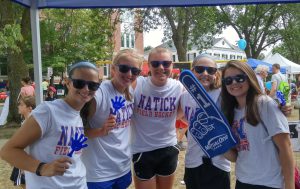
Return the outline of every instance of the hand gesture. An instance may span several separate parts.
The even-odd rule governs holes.
[[[72,164],[71,160],[67,157],[63,157],[58,159],[53,161],[54,162],[44,164],[41,169],[40,174],[41,172],[41,176],[46,176],[51,177],[49,176],[63,175],[69,167],[69,164]]]
[[[109,115],[108,119],[107,119],[102,128],[103,130],[103,136],[108,135],[110,131],[114,128],[116,124],[116,120],[115,116],[111,114],[112,115]]]
[[[83,135],[85,134],[81,134],[78,139],[78,132],[75,133],[75,138],[72,137],[71,140],[71,149],[72,149],[68,154],[67,156],[72,157],[73,153],[76,151],[78,151],[88,146],[89,145],[83,143],[88,139]]]
[[[115,96],[115,100],[113,99],[111,99],[112,105],[114,110],[112,112],[112,108],[111,110],[111,114],[116,115],[117,111],[123,107],[125,106],[125,102],[126,100],[121,96]]]

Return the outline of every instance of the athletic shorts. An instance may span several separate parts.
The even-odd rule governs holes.
[[[203,158],[203,164],[197,167],[193,168],[185,168],[184,180],[186,185],[186,189],[199,189],[197,188],[206,189],[230,189],[230,173],[220,169],[214,166],[209,158]]]
[[[180,120],[176,120],[176,125],[175,123],[176,127],[177,128],[181,129],[179,128],[183,129],[181,128],[187,128],[188,126],[188,125],[184,123],[184,122]]]
[[[127,189],[130,185],[132,181],[131,171],[130,171],[125,175],[123,176],[109,181],[101,182],[87,182],[88,189]]]
[[[275,188],[259,185],[255,185],[243,183],[237,180],[236,182],[236,186],[235,189],[277,189],[279,188]]]
[[[15,167],[14,166],[11,174],[10,179],[12,181],[13,181],[15,186],[18,186],[22,184],[25,185],[25,176],[24,172],[23,172],[19,169]]]
[[[172,175],[175,171],[177,167],[178,158],[179,150],[177,146],[175,145],[176,146],[171,146],[154,150],[152,151],[138,153],[133,155],[132,161],[133,161],[134,172],[136,177],[141,180],[148,180],[154,177],[155,176],[168,176]]]

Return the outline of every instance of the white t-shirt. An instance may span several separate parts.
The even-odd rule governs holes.
[[[188,130],[188,136],[187,140],[188,142],[185,159],[185,167],[190,168],[195,168],[203,164],[202,159],[203,156],[205,156],[204,152],[202,150],[199,145],[191,135],[189,131]],[[186,90],[181,97],[180,103],[186,119],[190,125],[190,121],[196,111],[199,107],[191,95],[190,95]],[[220,155],[213,158],[212,159],[212,163],[217,167],[225,171],[230,172],[230,163],[229,161],[225,159],[223,155]],[[207,92],[211,99],[219,106],[220,104],[219,98],[221,89],[216,89],[208,92]]]
[[[262,122],[255,126],[250,125],[244,118],[245,116],[245,109],[235,109],[234,121],[232,126],[234,134],[237,136],[239,143],[237,147],[238,153],[236,164],[236,178],[241,182],[256,185],[262,185],[277,188],[283,188],[283,176],[281,172],[281,167],[278,152],[273,142],[271,137],[280,133],[289,133],[288,121],[279,109],[277,104],[274,100],[267,96],[260,96],[258,102],[259,114]]]
[[[76,131],[80,134],[84,133],[82,120],[78,111],[69,106],[62,98],[54,101],[45,102],[38,106],[32,111],[32,115],[39,125],[42,132],[41,138],[31,145],[29,147],[29,154],[40,161],[48,163],[62,157],[66,157],[70,150],[71,141],[71,137],[75,136]],[[38,176],[34,173],[25,171],[26,183],[26,188],[35,189],[41,188],[46,189],[62,188],[67,189],[86,189],[87,187],[85,175],[86,175],[86,169],[80,158],[82,151],[81,149],[80,151],[74,152],[72,158],[71,157],[72,163],[69,169],[65,172],[63,176],[54,176],[50,177]]]
[[[89,147],[83,151],[82,159],[87,169],[87,182],[102,182],[112,180],[120,177],[126,174],[130,171],[131,167],[130,135],[130,123],[133,111],[133,100],[131,101],[126,101],[124,107],[119,110],[116,115],[116,126],[108,135],[89,139],[88,142]],[[112,105],[111,99],[115,100],[115,96],[122,96],[125,100],[125,96],[117,91],[113,86],[110,80],[103,81],[95,96],[96,102],[96,111],[89,123],[92,128],[99,128],[103,126],[104,122],[108,119]]]
[[[280,82],[283,81],[287,82],[286,76],[279,72],[277,73],[272,75],[271,80],[272,83],[277,83],[277,90],[278,90]]]
[[[177,80],[169,78],[167,82],[164,86],[159,87],[154,85],[151,81],[151,77],[137,77],[137,84],[136,88],[134,92],[134,115],[132,119],[132,126],[133,133],[132,146],[132,150],[133,154],[141,152],[151,151],[157,149],[175,145],[177,142],[175,124],[180,97],[183,91],[183,85]]]

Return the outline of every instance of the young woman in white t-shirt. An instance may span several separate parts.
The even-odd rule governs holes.
[[[124,49],[117,53],[113,60],[112,69],[113,78],[110,80],[103,81],[93,100],[89,103],[88,108],[89,112],[87,114],[88,127],[86,130],[86,134],[89,138],[88,142],[89,148],[85,149],[83,154],[82,159],[87,169],[87,184],[89,189],[103,189],[112,188],[125,189],[132,183],[131,170],[131,156],[130,143],[131,137],[130,133],[131,127],[131,119],[133,112],[133,104],[134,102],[131,85],[139,75],[142,69],[140,69],[143,59],[135,50],[129,49]],[[116,99],[120,99],[124,100],[124,105],[118,110],[115,109],[113,103]]]
[[[151,50],[148,59],[148,63],[151,74],[151,76],[138,78],[136,84],[134,91],[134,114],[132,120],[132,146],[134,175],[135,189],[172,189],[178,159],[179,149],[175,146],[177,143],[175,123],[180,97],[184,88],[179,81],[170,78],[173,66],[172,59],[172,53],[164,48],[158,47]]]
[[[36,107],[32,112],[31,116],[26,120],[22,126],[4,146],[0,152],[1,157],[6,161],[16,167],[25,170],[26,188],[43,189],[63,188],[68,189],[87,189],[85,176],[86,170],[80,158],[82,150],[75,151],[70,159],[67,155],[71,150],[71,138],[75,138],[75,133],[79,134],[83,134],[83,124],[80,115],[80,110],[86,102],[90,101],[99,87],[99,78],[97,68],[92,64],[88,62],[80,62],[71,66],[69,73],[69,77],[66,82],[69,92],[65,98],[49,102],[45,102]],[[24,152],[26,147],[28,147],[28,153]]]
[[[288,122],[285,116],[280,111],[276,102],[268,96],[262,94],[255,74],[249,65],[238,61],[229,61],[226,65],[222,73],[223,84],[222,87],[222,109],[232,128],[233,132],[236,136],[238,140],[238,146],[225,154],[229,160],[236,162],[235,172],[237,180],[236,183],[236,189],[246,189],[251,188],[260,189],[275,188],[294,189],[294,160],[289,135],[289,131]]]
[[[207,158],[204,153],[201,149],[199,145],[190,134],[188,131],[187,143],[188,142],[186,154],[185,159],[185,170],[184,179],[187,189],[192,189],[196,188],[207,189],[215,188],[222,189],[230,189],[230,162],[222,155],[217,156],[211,159]],[[197,79],[198,79],[209,95],[214,102],[219,106],[220,106],[221,79],[220,74],[217,70],[217,65],[211,57],[207,55],[198,55],[194,60],[192,64],[192,71]],[[198,107],[192,96],[186,91],[181,97],[180,103],[183,111],[185,120],[189,123],[192,118]]]

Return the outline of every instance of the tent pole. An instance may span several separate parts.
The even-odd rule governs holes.
[[[34,69],[35,92],[36,105],[40,104],[43,100],[43,92],[41,87],[42,79],[42,67],[41,56],[40,37],[40,33],[39,16],[39,12],[37,8],[37,1],[35,0],[31,0],[31,5],[30,12],[31,22],[32,42],[33,57]]]

